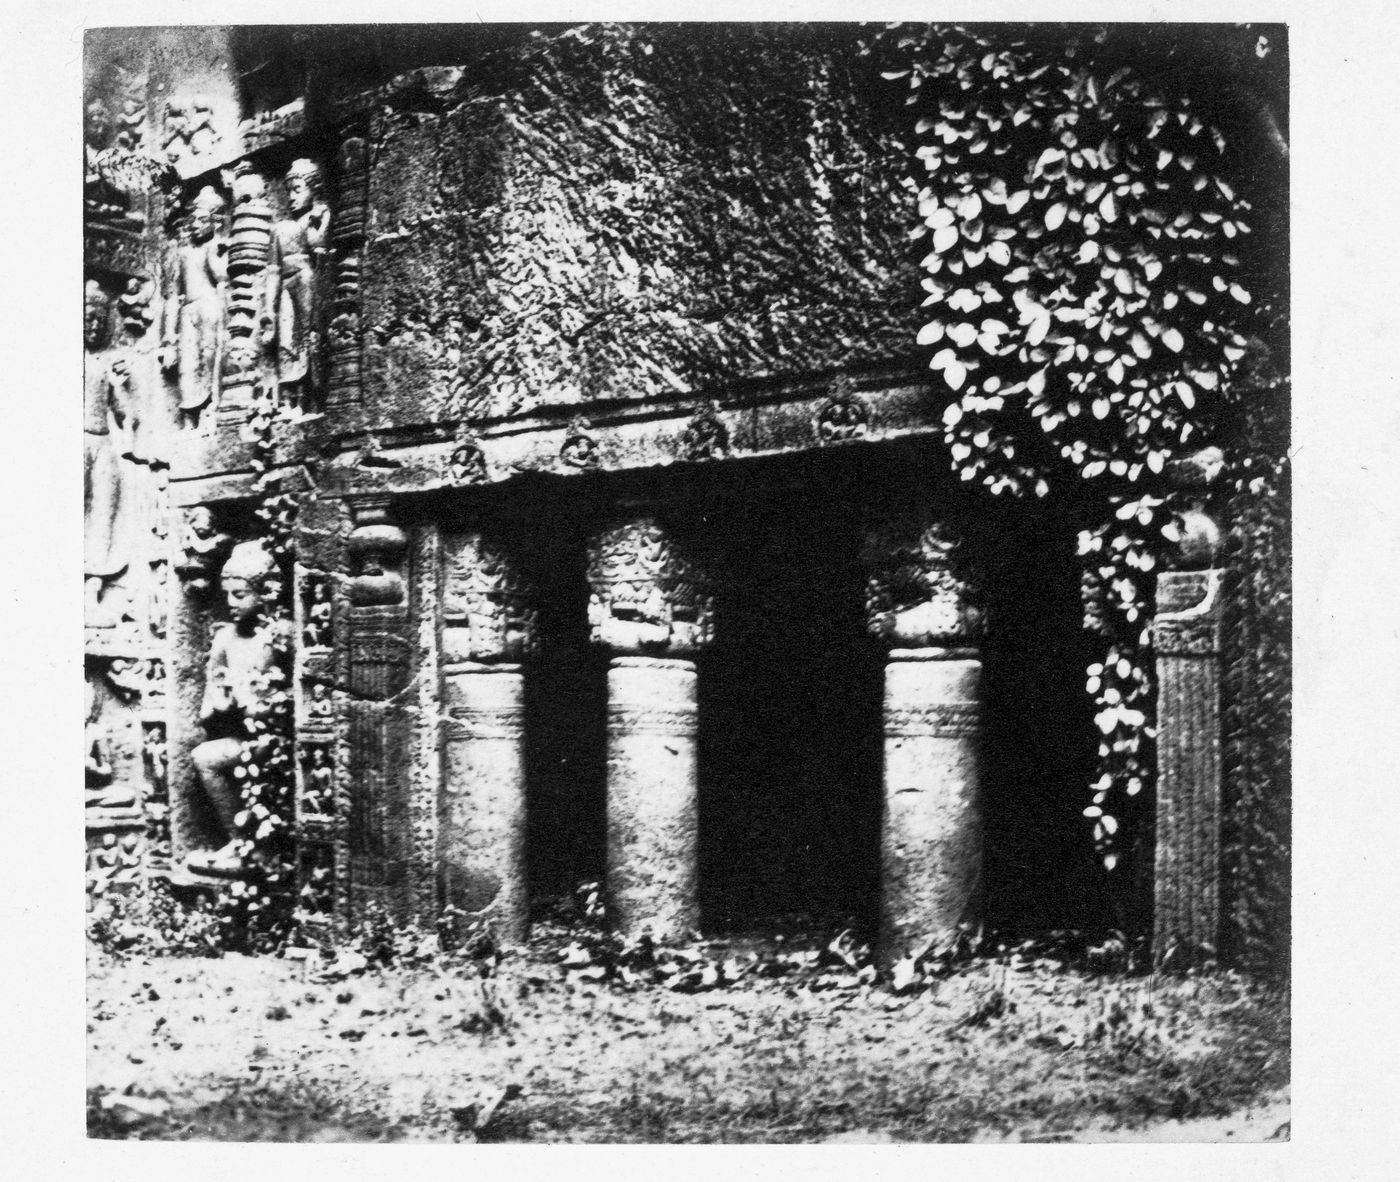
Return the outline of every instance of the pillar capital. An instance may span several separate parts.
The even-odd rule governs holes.
[[[1156,597],[1156,613],[1152,628],[1154,646],[1159,656],[1199,656],[1216,655],[1220,652],[1223,603],[1221,591],[1224,572],[1218,568],[1164,572],[1158,574]]]
[[[690,656],[710,642],[713,624],[713,597],[712,570],[692,546],[674,536],[656,515],[643,512],[622,522],[611,524],[594,534],[588,544],[589,622],[593,642],[608,645],[615,653],[678,657]]]
[[[867,627],[871,633],[901,650],[972,647],[982,639],[982,613],[978,603],[976,574],[963,552],[962,535],[955,525],[927,513],[906,513],[885,518],[868,529],[861,557],[867,574],[866,591]]]
[[[446,574],[443,599],[444,657],[447,661],[516,662],[534,655],[538,644],[538,590],[521,558],[481,529],[455,532],[445,538]]]
[[[403,570],[408,546],[408,534],[391,520],[390,501],[386,496],[349,498],[347,502],[353,524],[346,546],[352,572],[349,588],[349,599],[355,607],[392,606],[403,604],[405,593]]]

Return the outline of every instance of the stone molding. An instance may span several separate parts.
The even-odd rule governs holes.
[[[525,719],[524,707],[517,706],[489,707],[485,706],[450,706],[446,712],[449,720],[448,737],[454,739],[471,739],[488,738],[511,739],[519,738],[524,733]]]
[[[982,726],[982,710],[977,703],[946,702],[917,707],[886,708],[884,715],[884,734],[888,737],[970,738],[979,734]]]
[[[633,704],[622,702],[610,702],[607,711],[607,725],[610,732],[631,735],[654,735],[693,738],[698,735],[698,715],[695,709],[677,709]]]

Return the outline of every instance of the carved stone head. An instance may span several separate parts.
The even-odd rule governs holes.
[[[190,530],[195,536],[201,539],[207,539],[213,536],[216,530],[211,510],[206,506],[196,506],[188,513],[188,522]]]
[[[290,208],[294,216],[307,212],[322,197],[322,173],[320,167],[314,162],[305,158],[294,160],[286,175],[287,194]]]
[[[97,151],[107,146],[111,127],[111,117],[106,103],[99,98],[88,102],[85,111],[85,137],[87,145]]]
[[[85,284],[84,295],[84,344],[90,351],[102,348],[107,342],[110,331],[110,299],[96,280],[90,280]]]
[[[226,207],[225,199],[213,187],[205,186],[196,197],[190,206],[189,223],[191,239],[196,243],[206,242],[213,236],[219,227],[220,219]]]
[[[275,601],[279,588],[279,572],[275,560],[259,541],[239,543],[232,550],[222,572],[221,583],[231,618],[237,623],[251,623],[269,605]]]

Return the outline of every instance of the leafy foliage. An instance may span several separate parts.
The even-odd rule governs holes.
[[[1141,33],[1089,28],[1054,31],[893,26],[872,43],[890,67],[884,76],[906,85],[919,171],[908,180],[920,217],[910,236],[929,247],[922,261],[928,318],[917,337],[947,394],[943,438],[958,475],[996,495],[1063,497],[1081,509],[1086,626],[1103,646],[1086,679],[1102,741],[1088,816],[1107,867],[1118,862],[1124,803],[1151,783],[1154,693],[1149,631],[1155,568],[1180,539],[1180,499],[1166,478],[1172,462],[1225,437],[1221,428],[1251,380],[1252,365],[1281,297],[1260,281],[1247,244],[1257,219],[1240,179],[1250,164],[1200,100],[1199,80],[1147,66],[1165,55],[1142,52]]]

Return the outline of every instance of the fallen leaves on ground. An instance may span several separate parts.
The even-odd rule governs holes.
[[[591,941],[566,939],[480,967],[429,961],[399,967],[340,955],[310,960],[226,956],[210,960],[91,957],[89,987],[89,1117],[94,1136],[157,1138],[610,1141],[817,1141],[833,1136],[962,1141],[977,1136],[1061,1136],[1096,1119],[1118,1125],[1220,1115],[1287,1081],[1287,1002],[1225,974],[1165,978],[1092,975],[1016,951],[954,963],[910,957],[880,971],[852,939],[840,937],[808,948],[715,940],[681,948],[602,952]]]

